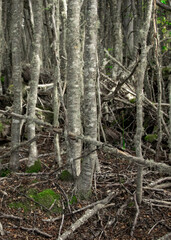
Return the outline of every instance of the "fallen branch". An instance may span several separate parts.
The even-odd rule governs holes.
[[[57,240],[63,240],[67,239],[67,237],[80,227],[82,225],[90,218],[100,210],[106,207],[107,204],[112,200],[115,195],[115,194],[113,191],[109,196],[102,200],[101,203],[97,204],[93,209],[88,209],[85,213],[85,214],[69,227],[69,229],[63,233],[60,237],[57,238]]]
[[[30,232],[36,233],[43,236],[48,238],[52,238],[53,236],[42,231],[37,228],[28,228],[20,226],[13,225],[14,228],[18,228],[25,231]]]
[[[158,163],[151,159],[151,160],[140,158],[142,157],[136,157],[131,155],[126,152],[124,152],[108,144],[103,143],[99,141],[94,140],[89,137],[85,137],[81,135],[78,136],[70,132],[68,135],[70,138],[75,140],[80,139],[84,142],[91,144],[100,148],[105,152],[113,154],[117,157],[121,158],[125,160],[128,160],[135,163],[143,165],[147,167],[153,168],[159,172],[162,173],[166,173],[169,175],[171,175],[171,166],[168,165],[163,163],[158,162]],[[37,119],[34,119],[24,116],[18,114],[10,113],[0,110],[0,113],[9,114],[18,118],[22,119],[22,118],[30,120],[35,122],[36,123],[41,125],[41,124],[50,128],[56,133],[62,133],[62,130],[60,129],[54,128],[51,124],[41,121]]]
[[[128,160],[135,163],[143,165],[150,168],[154,168],[156,170],[161,173],[166,173],[169,175],[171,175],[171,166],[167,165],[168,164],[158,162],[154,162],[154,160],[150,159],[150,160],[139,157],[133,156],[112,146],[108,144],[103,143],[99,141],[94,140],[88,137],[80,136],[82,135],[76,136],[75,134],[71,133],[69,133],[69,137],[76,140],[76,139],[80,139],[84,142],[86,142],[94,145],[102,149],[102,151],[113,154],[115,156],[124,160]]]
[[[22,218],[17,216],[5,214],[3,213],[0,217],[1,218],[13,219],[18,220],[22,220]]]
[[[80,212],[86,210],[99,204],[103,203],[104,200],[101,200],[97,201],[82,208],[74,211],[70,213],[65,214],[65,218],[67,216],[70,216]],[[47,222],[54,222],[59,220],[63,217],[62,216],[58,216],[60,217],[46,219],[42,219],[42,221]],[[115,193],[115,198],[118,194],[119,193]]]

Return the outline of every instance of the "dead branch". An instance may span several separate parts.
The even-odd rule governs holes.
[[[159,184],[160,183],[161,183],[165,181],[171,181],[171,177],[164,177],[166,178],[161,178],[149,184],[149,187],[153,187]]]
[[[5,214],[3,213],[0,217],[1,218],[13,219],[18,220],[22,220],[22,218],[17,216]]]
[[[18,228],[25,231],[30,232],[36,233],[43,236],[48,238],[52,238],[53,236],[42,231],[37,228],[28,228],[20,226],[13,225],[14,228]]]
[[[2,160],[3,159],[6,157],[10,156],[12,152],[13,152],[17,149],[26,145],[30,145],[32,142],[36,141],[37,137],[38,139],[38,134],[37,136],[27,141],[21,142],[23,143],[18,144],[14,147],[8,152],[4,154],[1,156],[0,157],[0,163]]]
[[[93,209],[88,209],[85,213],[85,214],[69,227],[69,229],[63,233],[60,237],[57,238],[57,240],[63,240],[67,239],[67,237],[80,227],[82,225],[90,218],[100,210],[106,207],[107,204],[112,200],[115,195],[115,194],[113,191],[109,196],[102,200],[101,203],[97,204]]]
[[[136,194],[134,194],[134,198],[136,209],[137,210],[136,213],[133,225],[131,231],[131,237],[133,237],[134,231],[137,224],[138,217],[140,213],[139,206],[136,199]]]

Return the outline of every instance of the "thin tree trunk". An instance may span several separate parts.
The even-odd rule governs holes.
[[[3,51],[2,46],[4,45],[2,43],[3,39],[3,35],[2,20],[2,0],[0,0],[0,96],[2,93],[2,84],[1,77],[2,63],[2,59]]]
[[[150,26],[150,23],[152,14],[153,0],[150,0],[147,5],[147,12],[146,19],[142,28],[140,31],[141,48],[140,63],[138,71],[138,77],[136,89],[136,119],[137,123],[135,139],[136,155],[138,157],[142,157],[142,140],[141,142],[143,131],[143,99],[144,95],[143,90],[145,73],[147,64],[147,55],[148,51],[147,44],[147,37]],[[142,194],[143,174],[143,168],[140,164],[140,166],[138,166],[137,179],[137,188],[136,192],[137,202],[140,204],[142,200]]]
[[[121,10],[122,0],[118,1],[117,0],[111,0],[112,6],[113,15],[112,13],[113,19],[113,42],[114,42],[113,46],[114,56],[118,61],[122,63],[123,57],[123,44],[122,29],[121,14]],[[118,73],[119,68],[117,64],[113,64],[112,75],[113,79],[116,80]]]
[[[68,132],[72,132],[79,135],[81,132],[81,128],[80,105],[80,31],[80,0],[70,0],[68,2],[67,35],[67,92],[67,112],[68,110],[67,128]],[[76,142],[76,141],[69,139],[68,159],[68,163],[70,164],[72,173],[74,177],[79,176],[81,169],[80,161],[81,151],[82,145],[80,140]]]
[[[162,75],[162,70],[160,46],[159,36],[157,26],[156,11],[157,11],[156,7],[156,3],[154,0],[154,12],[153,17],[154,31],[155,51],[155,56],[154,56],[155,58],[157,70],[157,78],[158,96],[158,110],[157,112],[158,116],[157,121],[158,119],[158,138],[156,150],[156,158],[158,158],[159,157],[161,141],[162,141],[162,109],[161,105],[162,99],[162,80],[163,82]]]
[[[21,68],[21,26],[23,11],[23,1],[19,0],[14,0],[12,3],[12,20],[11,24],[12,50],[12,67],[13,65],[12,74],[14,92],[13,111],[13,112],[19,114],[21,114],[22,108],[22,89]],[[21,121],[13,116],[12,120],[11,135],[11,143],[12,147],[20,143],[20,133]],[[10,168],[14,171],[18,169],[19,165],[19,156],[18,149],[12,153],[10,159]]]
[[[169,101],[170,105],[169,114],[169,133],[170,131],[169,138],[169,148],[170,150],[169,159],[171,163],[171,74],[169,77]]]
[[[60,24],[59,7],[59,0],[53,0],[52,19],[53,26],[54,32],[54,44],[53,42],[54,50],[55,65],[54,68],[54,77],[53,96],[53,107],[54,115],[53,124],[57,129],[59,126],[59,112],[60,104],[58,90],[58,86],[61,79],[60,72],[60,62],[59,47],[60,35],[59,28]],[[59,138],[59,134],[56,133],[54,137],[54,142],[55,154],[56,160],[60,168],[62,166],[62,162],[60,153]]]
[[[32,50],[31,71],[31,75],[30,88],[28,100],[28,116],[34,118],[35,116],[35,111],[37,100],[37,90],[39,78],[41,61],[40,58],[40,53],[42,34],[42,10],[43,6],[42,4],[42,0],[37,0],[34,4],[34,24],[33,45]],[[37,159],[37,147],[36,142],[33,142],[30,146],[29,153],[28,166],[34,165],[34,164]],[[35,123],[31,121],[28,121],[28,140],[35,137]]]
[[[86,16],[87,16],[85,37],[84,60],[84,125],[85,133],[84,135],[89,137],[93,139],[93,140],[97,140],[97,115],[96,92],[96,86],[95,88],[96,83],[97,63],[96,51],[97,45],[97,0],[89,0],[87,3],[87,9]],[[78,181],[78,192],[84,195],[87,195],[91,189],[94,171],[95,169],[95,164],[98,160],[97,154],[95,150],[95,146],[91,144],[85,144],[85,151],[89,154],[82,161],[82,169],[80,177]]]

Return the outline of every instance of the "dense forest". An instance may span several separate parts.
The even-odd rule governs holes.
[[[171,0],[4,0],[0,0],[0,209],[0,239],[8,240],[15,239],[105,239],[125,240],[130,239],[151,239],[164,240],[171,239],[171,97]]]

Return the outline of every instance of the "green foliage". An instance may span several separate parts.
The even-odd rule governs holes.
[[[69,171],[65,170],[64,171],[63,170],[59,176],[59,179],[63,181],[73,181],[73,177]]]
[[[157,140],[157,134],[149,134],[145,136],[145,141],[152,143]]]
[[[38,173],[41,169],[41,161],[39,160],[37,160],[34,165],[31,166],[27,168],[26,173]]]
[[[1,79],[1,83],[4,83],[5,79],[4,76],[1,76],[0,81]]]
[[[71,205],[73,204],[76,204],[77,202],[77,198],[74,194],[72,198],[69,202]]]
[[[0,177],[4,177],[8,176],[11,172],[9,169],[1,169],[0,172]]]
[[[132,98],[131,100],[130,98],[130,103],[135,103],[136,102],[136,98]]]
[[[167,0],[161,0],[161,3],[166,4]]]
[[[4,127],[1,121],[0,122],[0,133],[3,131]]]

